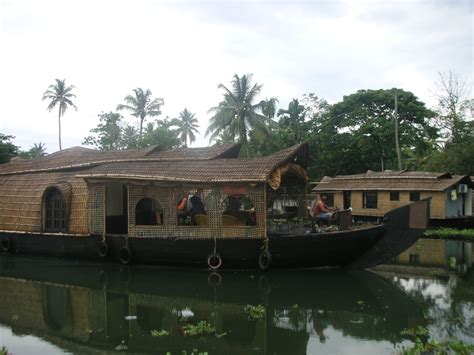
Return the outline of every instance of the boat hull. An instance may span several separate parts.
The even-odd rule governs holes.
[[[128,238],[124,236],[107,236],[106,241],[108,248],[107,255],[100,256],[100,249],[102,242],[102,236],[83,236],[32,234],[8,232],[2,232],[0,238],[8,238],[10,246],[7,254],[32,255],[78,259],[99,260],[117,262],[121,260],[121,249],[127,245],[130,252],[130,263],[139,264],[174,265],[208,267],[208,257],[214,253],[214,246],[222,261],[222,267],[253,268],[258,268],[258,260],[264,244],[262,239],[225,238],[216,240],[215,244],[213,239],[165,238],[144,237],[140,238]],[[352,231],[324,233],[301,235],[269,235],[269,249],[272,258],[271,267],[335,267],[348,265],[372,247],[384,235],[384,226],[370,228]]]

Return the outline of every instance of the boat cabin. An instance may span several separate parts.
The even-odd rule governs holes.
[[[317,194],[325,193],[328,198],[328,204],[345,209],[351,207],[353,216],[379,218],[390,210],[424,198],[431,197],[430,213],[431,219],[444,220],[463,218],[472,214],[472,190],[474,184],[469,176],[453,175],[446,173],[417,172],[405,171],[393,171],[375,172],[369,171],[364,174],[344,175],[333,177],[325,176],[312,191]]]
[[[267,211],[275,199],[283,193],[296,193],[303,205],[307,180],[306,168],[307,154],[307,144],[301,144],[266,157],[247,159],[239,159],[240,144],[233,144],[218,147],[198,148],[187,148],[165,151],[156,146],[138,150],[100,151],[79,147],[71,148],[32,160],[19,160],[0,165],[0,231],[9,231],[44,234],[105,235],[126,235],[130,237],[193,238],[265,238],[267,227]]]

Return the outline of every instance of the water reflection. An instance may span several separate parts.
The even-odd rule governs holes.
[[[459,333],[464,341],[473,342],[472,317],[474,313],[472,299],[472,286],[464,287],[465,280],[455,278],[443,280],[385,274],[379,276],[371,272],[315,271],[293,271],[269,273],[241,272],[228,271],[219,275],[210,275],[204,270],[170,269],[143,267],[126,268],[109,264],[103,265],[40,259],[2,257],[0,259],[0,340],[14,353],[25,353],[29,342],[20,342],[3,335],[10,331],[14,334],[33,335],[36,342],[44,341],[65,352],[78,353],[127,351],[145,353],[182,354],[184,349],[189,355],[194,349],[211,354],[308,354],[320,352],[384,353],[397,351],[399,344],[407,344],[407,337],[400,334],[403,329],[424,326],[438,336],[449,337]],[[185,335],[186,324],[196,325],[203,320],[215,329],[212,335],[197,337]],[[261,307],[262,313],[257,317],[250,317],[246,305]]]

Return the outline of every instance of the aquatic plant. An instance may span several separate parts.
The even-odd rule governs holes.
[[[8,354],[8,350],[4,345],[0,350],[0,355],[8,355],[9,353]]]
[[[124,351],[128,350],[128,346],[125,344],[125,340],[122,340],[121,344],[120,344],[114,348],[116,349],[114,350],[120,351]]]
[[[254,305],[246,305],[244,308],[244,310],[249,318],[255,320],[261,319],[263,318],[265,314],[265,310],[264,306],[260,305],[252,306]]]
[[[424,342],[417,337],[414,344],[411,348],[403,348],[401,352],[403,354],[410,355],[414,355],[422,353],[439,354],[448,354],[453,353],[461,355],[468,355],[474,353],[474,345],[469,344],[459,341],[452,341],[440,342],[435,340]]]
[[[154,337],[160,337],[169,335],[169,332],[165,330],[151,330],[151,335]]]
[[[424,236],[427,237],[447,239],[454,238],[470,239],[474,240],[474,229],[464,229],[444,228],[437,229],[429,229],[424,232]]]
[[[196,325],[192,324],[187,324],[182,327],[185,336],[201,336],[214,334],[216,331],[215,327],[214,327],[208,322],[203,320],[203,321],[198,322]]]
[[[414,328],[407,328],[403,329],[400,333],[401,335],[405,335],[414,337],[423,336],[427,336],[429,333],[428,329],[425,329],[427,328],[420,326],[418,326]]]

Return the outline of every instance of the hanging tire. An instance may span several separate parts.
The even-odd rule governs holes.
[[[210,254],[208,257],[207,262],[210,269],[216,270],[220,268],[222,264],[222,260],[221,256],[217,253],[215,254]]]
[[[107,256],[109,250],[108,243],[107,245],[106,241],[102,241],[99,245],[98,249],[98,253],[100,257],[103,257]]]
[[[3,237],[1,241],[1,250],[4,252],[8,252],[11,248],[11,241],[9,237]]]
[[[215,272],[211,272],[208,276],[208,284],[211,286],[218,286],[221,284],[222,280],[222,278],[219,273]]]
[[[265,250],[261,252],[258,258],[258,265],[261,270],[267,270],[269,267],[271,263],[272,259],[271,254],[269,251]]]
[[[130,263],[132,256],[131,250],[126,246],[123,246],[119,251],[119,259],[122,264],[126,265]]]

